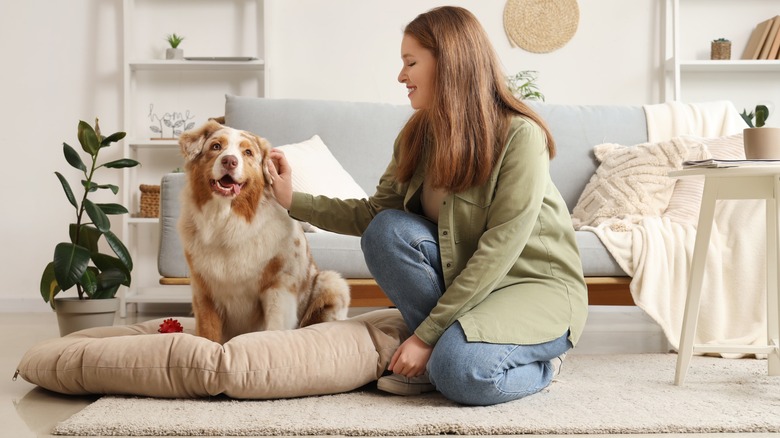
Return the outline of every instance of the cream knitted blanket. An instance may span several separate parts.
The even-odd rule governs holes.
[[[765,217],[764,202],[757,200],[719,201],[716,205],[712,236],[709,246],[703,284],[703,295],[695,343],[744,344],[762,344],[766,342],[766,310]],[[615,221],[591,227],[581,227],[596,233],[620,265],[632,278],[630,289],[635,302],[661,326],[671,345],[678,349],[694,246],[697,218],[692,216],[684,220],[664,214],[634,218],[622,228],[615,226]],[[678,135],[723,136],[740,132],[744,125],[732,103],[723,102],[700,105],[665,104],[645,106],[652,141],[663,141]],[[675,201],[673,193],[670,204]]]

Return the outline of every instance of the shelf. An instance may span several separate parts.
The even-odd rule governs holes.
[[[159,224],[159,218],[154,218],[138,217],[130,216],[126,219],[128,220],[128,224],[132,225],[147,224]]]
[[[198,61],[176,60],[144,60],[144,61],[129,62],[130,69],[134,71],[200,71],[207,70],[240,71],[262,71],[264,68],[264,60],[242,61]]]
[[[134,140],[126,140],[130,148],[135,150],[150,149],[175,149],[179,148],[178,140],[166,140],[136,139]]]
[[[680,70],[688,72],[780,72],[780,60],[701,60],[697,61],[680,61]]]

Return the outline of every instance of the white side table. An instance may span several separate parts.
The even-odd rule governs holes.
[[[675,385],[683,385],[693,353],[733,353],[768,354],[768,375],[780,376],[780,304],[778,297],[780,245],[778,241],[778,220],[780,213],[780,165],[763,166],[720,168],[691,168],[670,172],[668,176],[679,177],[703,175],[705,180],[690,275],[675,375]],[[694,340],[702,292],[702,284],[708,245],[710,240],[716,201],[723,199],[766,199],[767,323],[767,342],[765,346],[755,345],[694,345]]]

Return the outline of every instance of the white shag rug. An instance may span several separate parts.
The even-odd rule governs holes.
[[[52,433],[62,435],[140,436],[187,435],[200,436],[343,435],[349,436],[428,435],[449,434],[472,435],[545,434],[684,433],[749,432],[780,432],[780,377],[767,375],[767,360],[731,359],[695,356],[692,360],[685,386],[673,386],[676,354],[600,355],[572,355],[568,357],[557,380],[542,392],[518,401],[487,407],[466,407],[450,402],[436,392],[407,398],[380,393],[373,384],[349,393],[324,396],[264,401],[232,400],[221,397],[193,400],[105,396],[57,426]]]

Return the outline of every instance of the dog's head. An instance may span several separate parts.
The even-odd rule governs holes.
[[[179,143],[185,159],[185,168],[189,175],[189,182],[196,198],[201,203],[214,198],[229,200],[233,203],[240,202],[255,206],[271,182],[267,161],[270,145],[266,140],[249,132],[235,129],[221,125],[212,119],[199,127],[185,132],[180,136]]]

